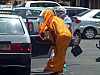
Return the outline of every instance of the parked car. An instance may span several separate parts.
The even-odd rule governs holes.
[[[83,37],[88,39],[92,39],[96,37],[96,35],[99,35],[100,33],[100,10],[98,9],[91,9],[93,10],[88,10],[73,17],[73,22],[74,28],[75,30],[79,30],[83,36]]]
[[[25,3],[15,6],[17,7],[62,7],[59,3],[52,1],[26,1]]]
[[[10,73],[8,72],[15,73],[13,74],[19,73],[19,75],[30,75],[31,65],[31,50],[32,50],[30,38],[26,27],[21,17],[13,15],[5,15],[1,14],[0,17],[0,62],[1,60],[0,65],[0,73],[1,75],[5,75],[5,73]]]

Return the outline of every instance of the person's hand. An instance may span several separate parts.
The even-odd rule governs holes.
[[[44,39],[44,35],[45,37],[44,33],[40,33],[40,37],[43,41]]]

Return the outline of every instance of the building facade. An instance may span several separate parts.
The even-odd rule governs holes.
[[[61,4],[61,2],[65,4],[65,5],[72,6],[78,6],[82,7],[93,8],[91,9],[96,8],[96,9],[100,8],[100,0],[50,0],[48,1],[53,1],[60,2]],[[13,4],[14,2],[15,1],[19,2],[17,3],[19,4],[23,2],[28,1],[26,0],[0,0],[0,4],[6,4],[10,3]]]
[[[100,9],[100,0],[89,0],[89,8],[95,9],[93,8],[97,9]]]
[[[70,1],[72,7],[73,6],[77,6],[89,8],[94,9],[100,9],[100,0],[70,0],[71,2]]]

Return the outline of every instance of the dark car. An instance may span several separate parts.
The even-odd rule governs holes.
[[[19,73],[16,75],[30,75],[31,65],[31,51],[32,49],[31,45],[31,41],[26,27],[21,17],[13,15],[2,15],[4,14],[0,15],[0,75],[5,75],[5,73],[7,73],[6,75],[8,74],[11,75],[7,72],[9,72],[13,75],[17,73]]]

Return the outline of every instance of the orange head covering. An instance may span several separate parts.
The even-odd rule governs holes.
[[[44,22],[41,24],[39,30],[40,28],[40,33],[46,32],[44,31],[48,29],[48,25],[50,25],[50,20],[51,22],[52,18],[55,14],[53,10],[49,8],[48,8],[44,10],[41,16],[45,17],[44,18]]]

